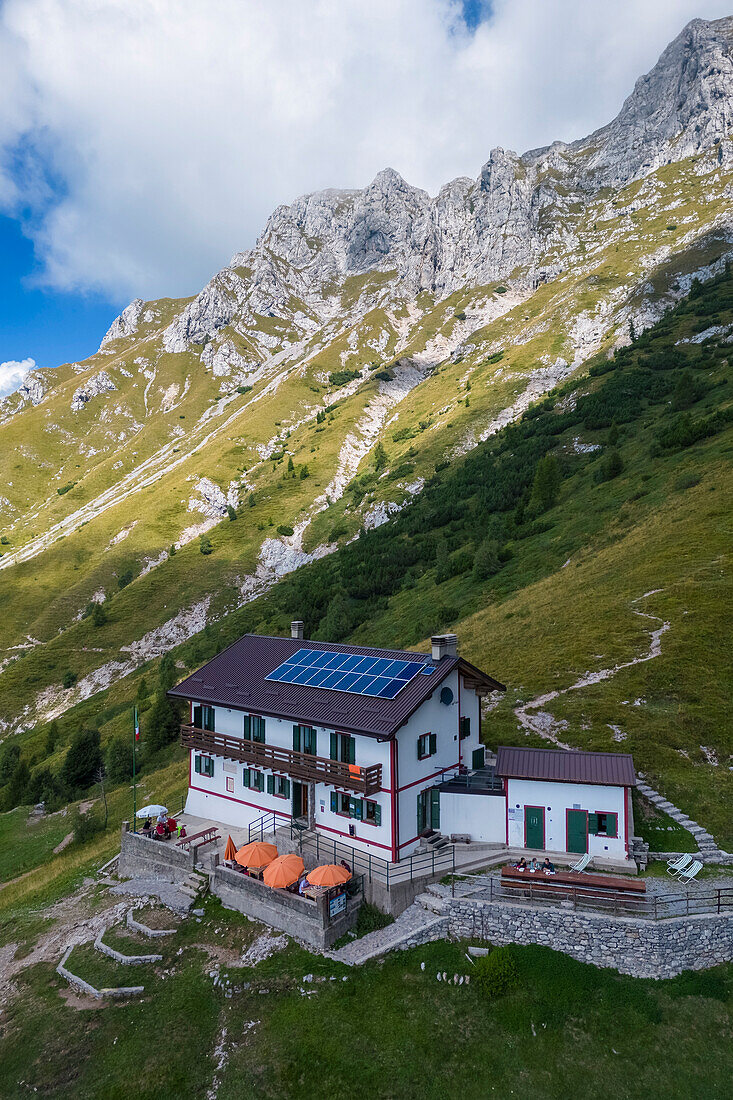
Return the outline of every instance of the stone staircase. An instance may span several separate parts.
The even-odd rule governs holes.
[[[733,862],[733,856],[719,849],[712,835],[695,821],[681,811],[667,799],[652,788],[644,781],[638,779],[637,788],[642,795],[656,807],[664,812],[690,832],[698,845],[700,860],[706,864],[720,864]]]
[[[209,890],[209,876],[198,870],[193,870],[178,887],[180,892],[190,899],[191,906],[197,901],[202,899]]]

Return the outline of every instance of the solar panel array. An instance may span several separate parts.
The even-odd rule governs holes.
[[[432,670],[432,666],[425,666],[423,662],[316,650],[303,648],[299,650],[266,677],[267,680],[323,688],[388,699],[393,699],[417,673]]]

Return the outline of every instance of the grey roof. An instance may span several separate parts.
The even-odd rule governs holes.
[[[385,739],[390,738],[454,668],[459,667],[466,676],[490,690],[504,690],[504,686],[460,657],[445,656],[434,665],[435,671],[431,676],[418,674],[392,700],[317,687],[269,681],[265,678],[298,649],[305,648],[395,659],[417,660],[426,665],[433,665],[431,656],[424,653],[247,634],[167,693],[173,697],[312,724],[347,732],[358,732]]]
[[[553,750],[524,747],[508,747],[500,746],[497,753],[496,774],[508,778],[520,778],[620,786],[636,786],[636,779],[632,755],[581,751]]]

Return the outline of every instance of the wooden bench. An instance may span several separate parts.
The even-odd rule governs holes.
[[[182,847],[186,852],[190,851],[191,845],[197,842],[196,849],[200,848],[219,839],[219,835],[215,827],[210,827],[197,833],[183,838],[177,842],[177,846]]]
[[[615,904],[627,902],[629,906],[638,908],[645,898],[646,890],[645,882],[634,879],[565,871],[547,873],[542,870],[534,872],[528,870],[522,871],[507,865],[501,871],[501,886],[509,891],[524,894],[528,897],[538,896],[544,898],[553,897],[591,902],[595,899],[605,899]]]

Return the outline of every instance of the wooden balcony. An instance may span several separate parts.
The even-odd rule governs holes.
[[[184,724],[181,728],[181,740],[184,747],[199,750],[288,776],[301,781],[321,782],[336,787],[349,790],[368,797],[377,793],[382,785],[382,764],[375,764],[363,767],[280,747],[208,731]]]

